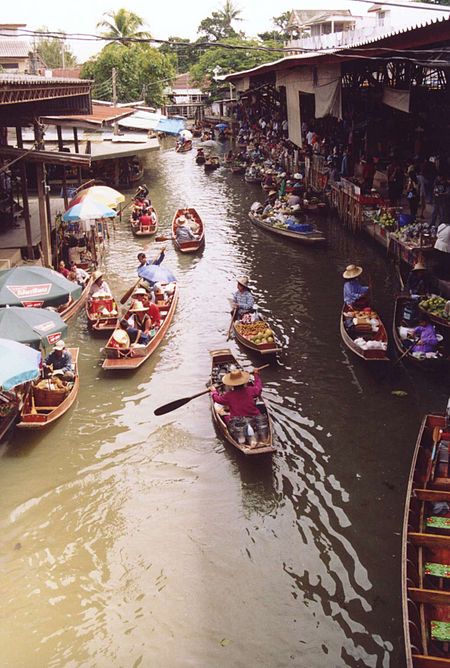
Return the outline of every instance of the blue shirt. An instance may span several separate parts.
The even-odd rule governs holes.
[[[147,260],[145,264],[138,267],[137,269],[137,273],[139,277],[146,280],[152,285],[155,281],[154,276],[152,271],[147,271],[147,267],[156,266],[162,264],[160,263],[164,260],[165,254],[163,250],[159,256],[156,260]]]
[[[248,289],[243,292],[237,291],[233,294],[233,299],[234,303],[238,306],[238,314],[240,315],[244,312],[253,309],[254,303],[254,298],[252,294]]]
[[[366,286],[362,286],[357,279],[353,279],[344,283],[344,288],[343,295],[344,303],[350,306],[356,301],[367,293],[369,288]]]
[[[54,351],[47,356],[45,360],[45,364],[52,365],[54,370],[72,371],[72,358],[71,354],[68,350],[64,349],[61,355],[58,352]]]

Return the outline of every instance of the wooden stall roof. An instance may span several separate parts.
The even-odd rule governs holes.
[[[45,114],[51,114],[57,116],[61,114],[88,114],[92,112],[91,93],[92,81],[87,80],[60,78],[52,78],[30,75],[13,75],[0,73],[0,126],[20,126],[30,124],[37,118]]]
[[[45,116],[41,117],[41,121],[47,124],[55,124],[67,127],[103,127],[113,125],[111,124],[136,112],[135,108],[129,107],[116,107],[92,104],[92,113],[57,116]]]

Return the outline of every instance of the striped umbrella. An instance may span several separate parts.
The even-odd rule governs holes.
[[[119,191],[107,186],[92,186],[77,193],[75,197],[69,202],[69,208],[87,198],[92,199],[97,202],[104,204],[109,207],[115,207],[120,203],[125,201],[125,197]]]

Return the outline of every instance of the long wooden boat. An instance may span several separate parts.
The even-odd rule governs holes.
[[[0,390],[0,441],[2,440],[15,423],[19,415],[20,407],[19,397],[12,391],[8,391]]]
[[[175,246],[177,250],[183,253],[192,253],[197,251],[205,245],[205,231],[203,221],[195,208],[188,208],[186,209],[179,209],[176,211],[172,221],[172,235]],[[190,216],[192,221],[196,223],[198,227],[198,231],[196,234],[199,239],[178,242],[176,236],[176,231],[177,227],[176,222],[181,215],[186,215],[187,212]]]
[[[55,389],[43,389],[38,387],[36,382],[31,385],[30,390],[24,401],[24,404],[20,414],[20,420],[17,424],[17,428],[22,429],[30,429],[41,430],[47,427],[63,415],[73,404],[77,397],[79,389],[78,357],[79,353],[79,348],[69,348],[73,361],[74,381],[68,384],[66,393]]]
[[[112,335],[109,339],[105,347],[106,357],[102,364],[102,368],[109,371],[132,370],[136,369],[142,365],[160,345],[166,334],[174,315],[178,298],[178,287],[175,283],[175,288],[172,294],[168,296],[167,301],[158,304],[160,310],[161,320],[161,324],[155,335],[146,346],[132,346],[119,349],[112,344]]]
[[[403,316],[405,305],[410,301],[410,297],[401,295],[395,301],[393,324],[393,340],[398,353],[404,355],[403,359],[412,365],[425,370],[432,370],[441,369],[447,366],[450,361],[449,356],[444,344],[438,347],[438,357],[417,357],[411,352],[407,352],[407,347],[403,344],[403,340],[400,333],[403,326],[404,328]]]
[[[177,142],[175,149],[177,153],[184,153],[189,151],[192,150],[193,145],[191,140],[185,140],[183,143],[179,142]]]
[[[115,300],[112,298],[102,298],[98,299],[94,298],[86,301],[85,308],[89,328],[92,332],[100,334],[111,333],[116,327],[118,315],[118,309]]]
[[[262,355],[268,355],[275,354],[281,350],[281,346],[269,324],[265,320],[260,320],[247,324],[242,323],[238,318],[233,321],[233,332],[236,340],[249,349]]]
[[[128,178],[130,184],[139,182],[142,178],[144,174],[144,165],[143,161],[138,158],[136,158],[133,162],[131,166],[130,172]]]
[[[448,416],[429,414],[424,418],[419,433],[412,461],[407,489],[403,523],[402,544],[402,601],[406,664],[407,668],[450,668],[450,515],[444,504],[450,504],[450,484],[449,461],[450,431]]]
[[[387,352],[388,338],[386,329],[380,317],[375,311],[367,312],[361,311],[347,312],[345,305],[341,311],[340,322],[340,329],[341,337],[344,343],[356,356],[365,361],[370,362],[390,362]],[[364,348],[357,344],[357,340],[362,340],[367,343],[374,341],[384,343],[383,348]],[[378,321],[378,330],[374,332],[369,320],[374,320]],[[359,322],[352,324],[348,327],[346,326],[352,317]]]
[[[202,165],[205,163],[206,159],[203,149],[202,150],[198,149],[197,152],[195,159],[197,165]]]
[[[276,227],[261,216],[252,212],[249,212],[249,218],[254,225],[274,235],[306,245],[319,245],[325,243],[326,239],[322,232],[317,227],[313,226],[311,231],[303,232],[296,232],[283,228]]]
[[[66,323],[70,318],[71,318],[78,313],[85,303],[88,297],[93,280],[91,276],[86,283],[80,296],[78,300],[69,299],[69,301],[55,309]]]
[[[258,442],[255,447],[251,447],[246,443],[239,443],[230,432],[225,419],[226,412],[223,406],[220,406],[210,399],[213,420],[216,427],[228,443],[229,443],[246,455],[254,455],[271,454],[277,450],[273,445],[273,437],[271,419],[267,409],[267,405],[262,396],[258,401],[261,406],[260,411],[267,414],[268,420],[268,432],[265,439]],[[210,351],[212,368],[211,371],[211,383],[214,384],[219,392],[223,391],[224,387],[220,382],[221,378],[230,368],[233,364],[237,369],[241,367],[228,348]]]
[[[428,299],[423,297],[419,303],[419,307],[422,313],[427,315],[432,323],[437,325],[442,328],[449,330],[450,328],[450,319],[434,314],[428,309],[423,307],[422,303]],[[439,297],[440,300],[443,300],[440,302],[444,305],[447,300]],[[433,294],[431,297],[427,297],[429,299],[437,296]]]
[[[150,213],[154,213],[156,217],[155,223],[146,225],[142,224],[139,220],[135,221],[130,216],[130,223],[133,234],[138,237],[146,237],[153,236],[157,232],[158,226],[158,216],[156,210],[151,206],[146,208]]]
[[[246,164],[235,163],[230,166],[230,171],[234,174],[238,175],[245,174],[246,168]]]

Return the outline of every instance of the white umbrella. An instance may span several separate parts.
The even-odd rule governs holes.
[[[193,138],[193,136],[192,132],[186,129],[184,129],[179,132],[179,135],[183,137],[187,140],[189,140]]]

